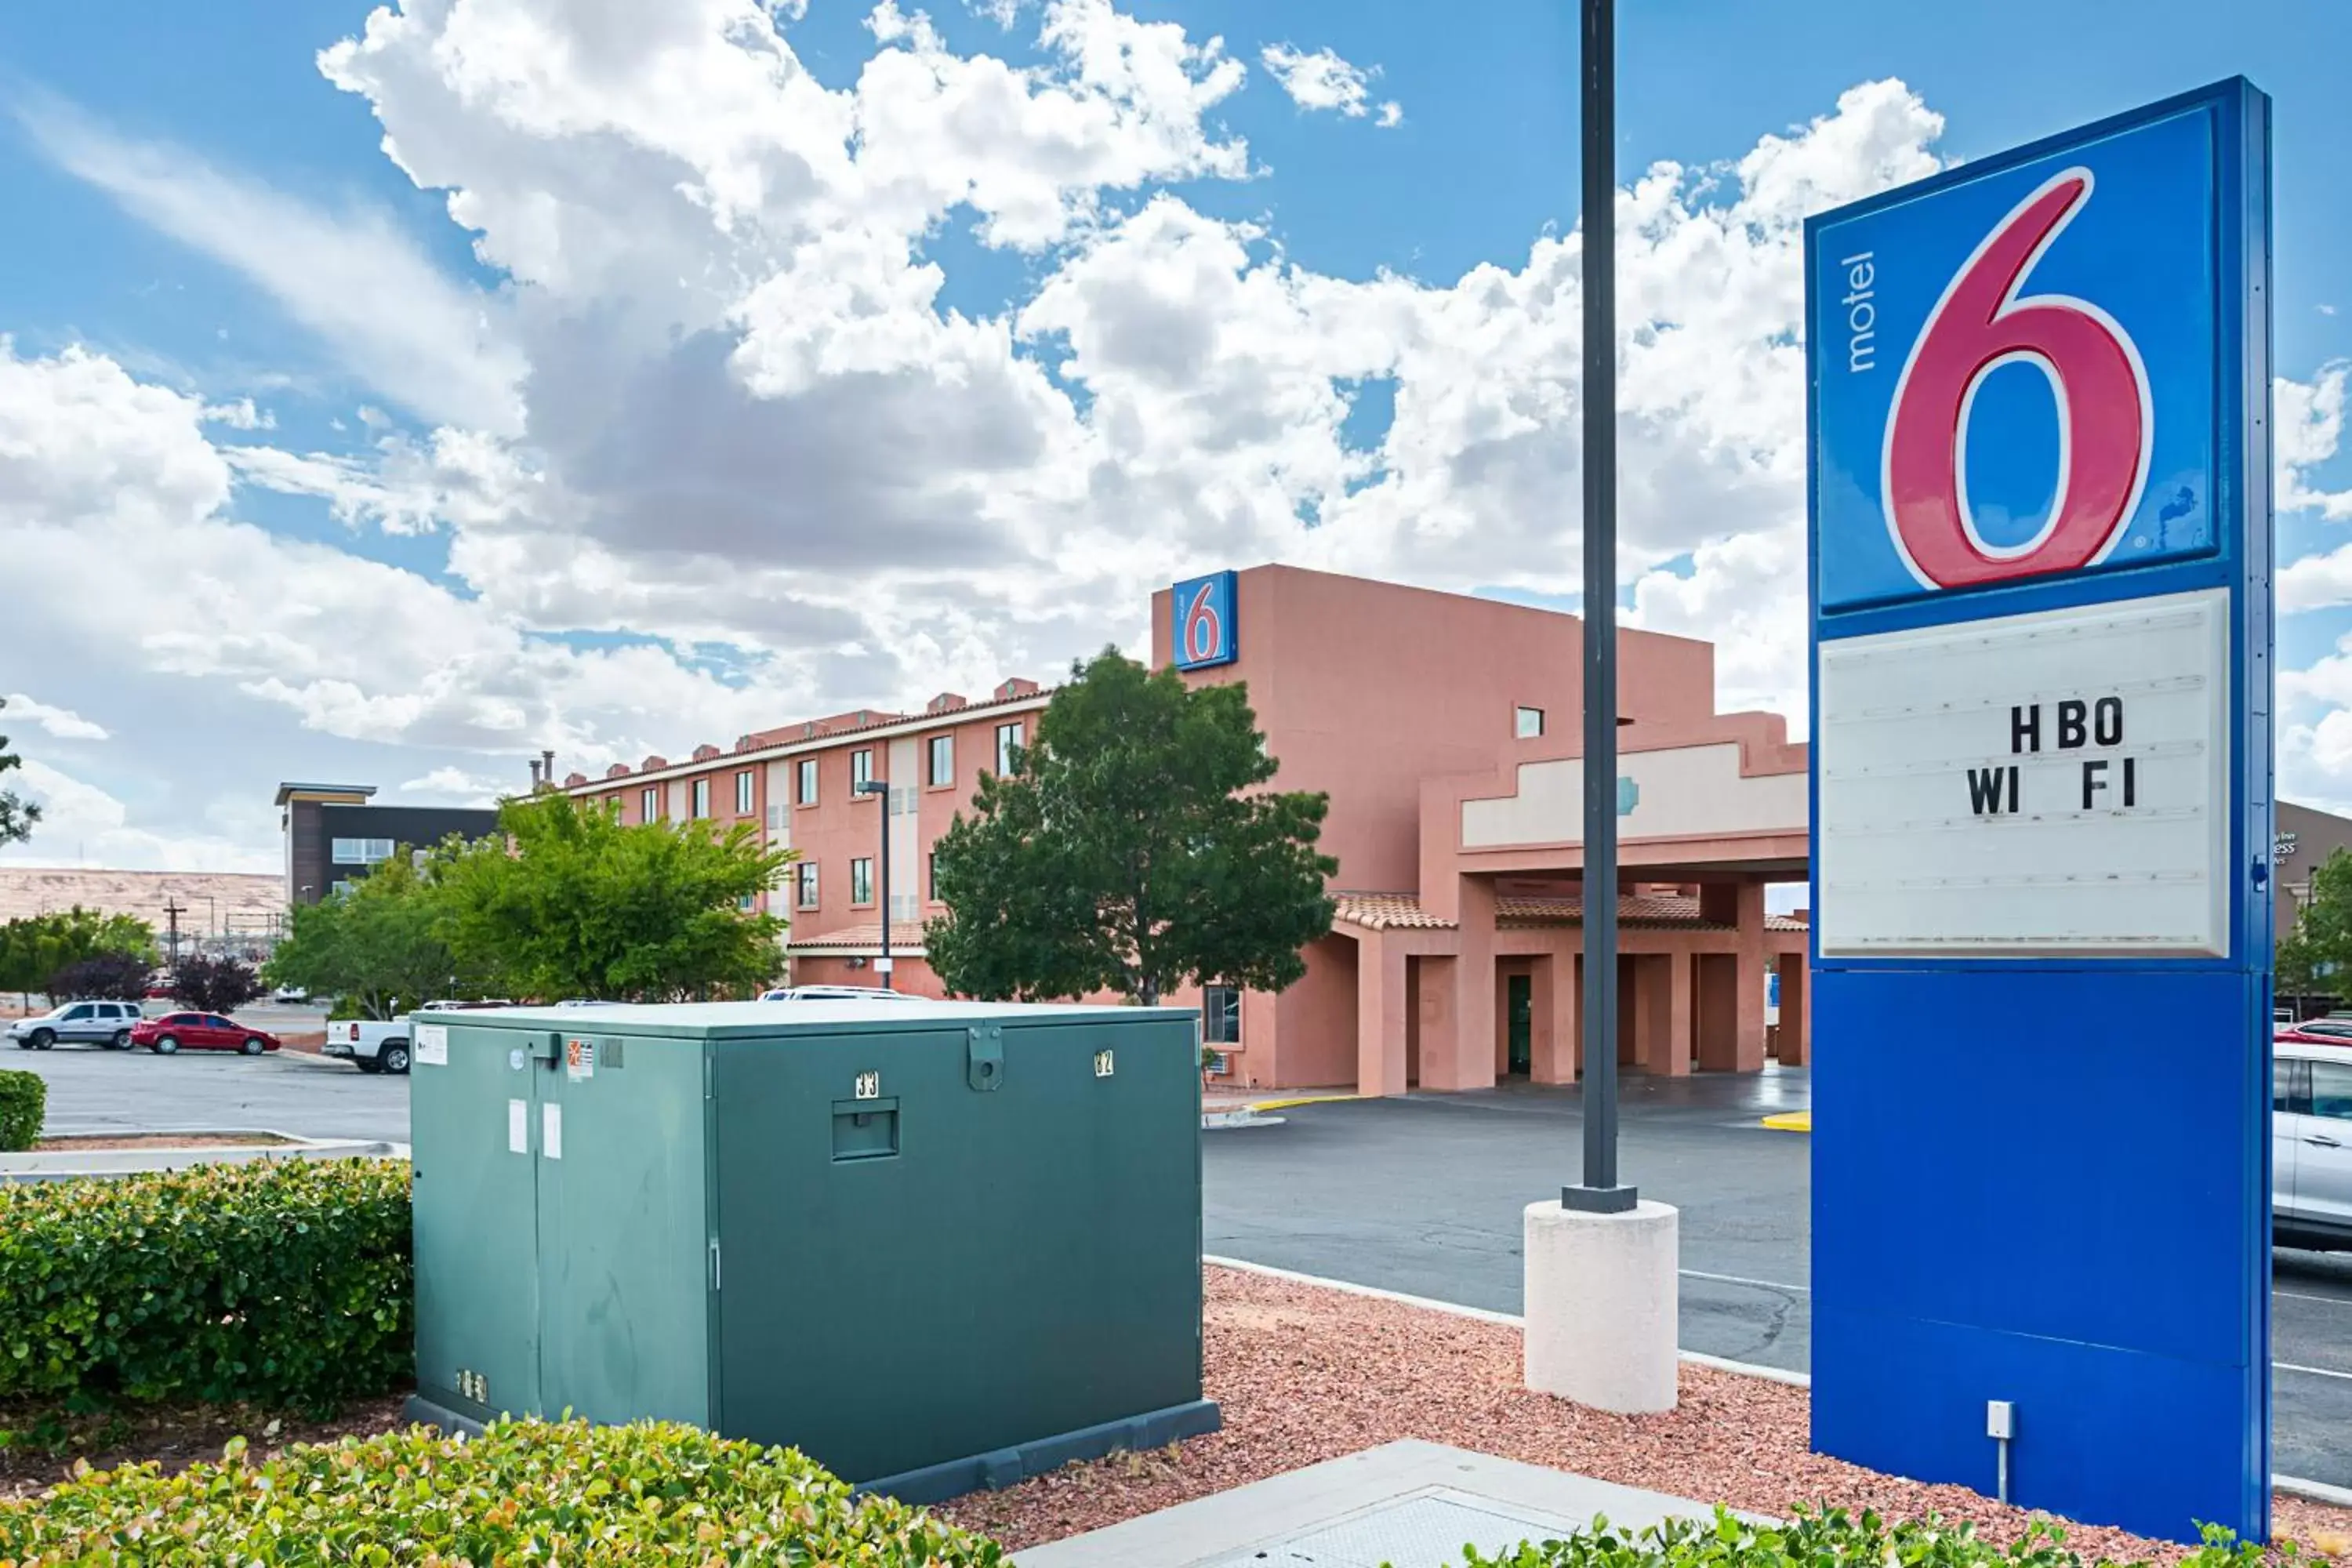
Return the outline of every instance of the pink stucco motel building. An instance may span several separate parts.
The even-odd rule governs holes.
[[[1272,1088],[1344,1087],[1372,1094],[1485,1087],[1513,1072],[1563,1082],[1578,1073],[1581,846],[1580,619],[1555,612],[1286,567],[1265,566],[1199,580],[1153,598],[1154,665],[1183,662],[1189,682],[1244,680],[1285,787],[1328,792],[1324,848],[1339,860],[1334,930],[1308,947],[1307,977],[1285,993],[1192,995],[1234,1084]],[[1809,1042],[1802,917],[1767,915],[1766,884],[1802,881],[1807,858],[1807,752],[1775,714],[1716,712],[1711,644],[1628,630],[1622,633],[1620,753],[1622,1061],[1630,1070],[1668,1075],[1803,1063]],[[732,744],[564,781],[572,795],[616,801],[625,819],[743,819],[799,856],[770,906],[792,921],[787,953],[794,984],[877,984],[882,919],[890,918],[898,988],[938,995],[942,988],[921,958],[922,922],[945,911],[931,897],[930,847],[974,791],[976,777],[1031,737],[1049,694],[1029,680],[1007,679],[983,700],[942,693],[911,714],[860,710],[742,736]],[[877,886],[881,802],[852,792],[862,779],[887,781],[892,886]],[[1767,972],[1779,973],[1779,1022],[1767,1026]]]

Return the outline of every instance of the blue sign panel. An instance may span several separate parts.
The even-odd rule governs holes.
[[[2218,325],[2215,116],[2192,110],[2123,126],[1908,198],[1847,209],[1815,221],[1815,456],[1819,503],[1836,545],[1817,559],[1820,602],[1824,611],[2076,572],[2118,570],[2213,551],[2215,468],[2223,448],[2215,375]]]
[[[1175,584],[1171,595],[1172,639],[1176,668],[1189,670],[1232,663],[1238,658],[1235,573],[1227,571]]]
[[[2271,638],[2268,99],[2235,79],[1814,217],[1806,233],[1812,590],[1813,1446],[1879,1470],[2009,1493],[2018,1504],[2188,1541],[2204,1521],[2264,1538],[2269,1499]]]

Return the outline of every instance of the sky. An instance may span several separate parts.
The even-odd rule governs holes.
[[[1579,243],[1573,5],[1508,0],[1447,11],[1304,0],[257,0],[210,7],[128,0],[108,7],[0,7],[0,721],[47,819],[0,860],[268,872],[283,863],[272,793],[281,779],[374,783],[383,801],[471,803],[521,787],[540,750],[586,773],[799,719],[1055,675],[1108,643],[1146,650],[1148,594],[1179,576],[1273,560],[1573,609],[1579,597]],[[2352,337],[2352,191],[2336,166],[2352,136],[2352,10],[2335,0],[2002,0],[1940,8],[1620,0],[1621,602],[1631,623],[1717,641],[1718,703],[1805,716],[1801,226],[1805,214],[2236,72],[2274,97],[2281,793],[2352,807],[2352,446],[2343,435]]]

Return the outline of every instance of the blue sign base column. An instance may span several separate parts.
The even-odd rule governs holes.
[[[2268,1068],[2242,1043],[2268,1028],[2268,990],[2258,978],[2225,973],[1827,970],[1815,975],[1812,1440],[1820,1451],[1895,1474],[1994,1493],[2000,1454],[1987,1433],[1988,1401],[2013,1402],[2011,1501],[2161,1537],[2188,1540],[2206,1521],[2261,1539],[2268,1525]]]

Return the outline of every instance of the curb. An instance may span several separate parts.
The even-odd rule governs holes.
[[[1262,1100],[1252,1102],[1247,1109],[1256,1111],[1266,1112],[1316,1104],[1354,1101],[1362,1097],[1355,1094],[1330,1094]]]
[[[1760,1120],[1759,1126],[1771,1130],[1809,1134],[1812,1131],[1811,1113],[1809,1110],[1765,1117]]]
[[[1204,1264],[1508,1327],[1524,1329],[1523,1317],[1204,1253]],[[1740,1362],[1680,1349],[1677,1359],[1685,1363],[1793,1387],[1810,1389],[1811,1380],[1807,1373]],[[2275,1473],[2270,1478],[2273,1493],[2334,1506],[2352,1508],[2352,1489]]]

